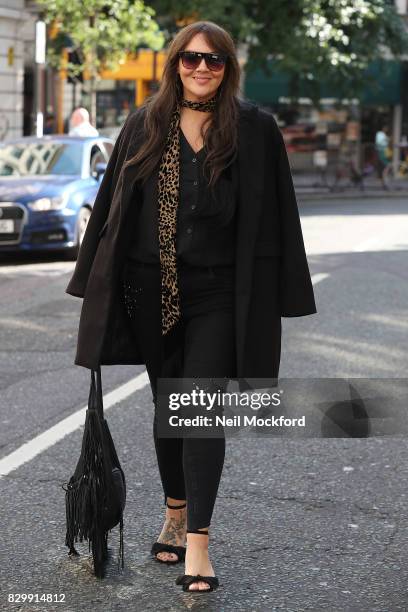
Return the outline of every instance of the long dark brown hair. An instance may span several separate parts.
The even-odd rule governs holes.
[[[138,164],[136,179],[145,182],[160,160],[164,150],[171,117],[177,104],[183,98],[183,84],[177,71],[179,60],[178,52],[184,49],[195,35],[201,33],[205,36],[207,42],[216,52],[228,55],[223,78],[217,90],[217,101],[215,109],[205,120],[200,132],[207,152],[202,168],[208,170],[208,184],[213,186],[225,168],[235,159],[237,151],[237,140],[238,102],[242,97],[239,93],[240,69],[233,40],[228,32],[213,22],[209,21],[197,21],[186,26],[178,32],[169,45],[168,52],[159,89],[142,104],[147,108],[144,119],[144,132],[146,137],[138,152],[124,164],[127,165]],[[204,133],[204,126],[209,120],[211,124]]]

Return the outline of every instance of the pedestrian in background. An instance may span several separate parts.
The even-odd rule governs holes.
[[[376,132],[375,141],[375,145],[379,162],[379,171],[382,173],[389,160],[389,151],[388,153],[389,143],[388,127],[389,126],[385,125]]]
[[[162,438],[157,433],[157,383],[159,377],[225,380],[251,378],[277,379],[281,349],[281,317],[300,317],[317,312],[290,168],[283,138],[273,115],[239,96],[240,68],[231,34],[213,22],[200,21],[188,25],[178,32],[169,47],[159,89],[144,104],[129,115],[119,135],[93,207],[73,275],[65,291],[83,298],[75,363],[91,369],[104,364],[146,364],[155,408],[153,430],[159,470],[167,507],[163,528],[151,551],[158,561],[170,563],[185,561],[185,574],[176,579],[184,590],[204,592],[219,586],[208,553],[209,529],[224,462],[225,436]],[[235,502],[228,510],[238,517],[240,505]]]
[[[54,114],[48,114],[46,117],[44,125],[43,134],[46,135],[54,134],[56,132],[55,127],[55,119],[56,119]]]
[[[98,136],[99,134],[98,130],[90,124],[90,120],[89,113],[86,108],[80,107],[73,111],[70,120],[70,124],[69,135],[74,136]]]

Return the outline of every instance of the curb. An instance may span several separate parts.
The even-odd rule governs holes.
[[[401,199],[408,198],[408,191],[404,190],[398,191],[369,191],[349,190],[342,192],[304,192],[300,189],[296,190],[296,186],[295,189],[296,195],[300,202],[314,202],[312,201],[320,202],[324,200],[336,200],[375,199],[388,199],[392,198]]]

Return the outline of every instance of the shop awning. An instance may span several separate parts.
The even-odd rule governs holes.
[[[361,104],[366,105],[393,105],[401,102],[402,63],[397,61],[383,61],[379,60],[371,63],[367,69],[367,73],[374,78],[376,86],[367,86],[361,97]],[[268,77],[260,69],[247,74],[244,89],[246,98],[265,105],[278,103],[280,97],[289,97],[289,78],[287,74],[273,69],[273,61],[270,62],[272,76]],[[320,92],[321,98],[337,98],[337,92],[326,83],[322,82]],[[300,91],[300,97],[308,97],[307,90],[301,82]]]

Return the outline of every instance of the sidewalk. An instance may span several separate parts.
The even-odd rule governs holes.
[[[402,180],[398,181],[398,188],[389,189],[389,190],[384,189],[379,179],[370,177],[364,180],[364,189],[347,183],[346,180],[340,182],[338,186],[332,191],[325,185],[321,175],[309,173],[292,173],[296,194],[301,201],[313,200],[369,198],[400,198],[408,197],[408,180]]]

